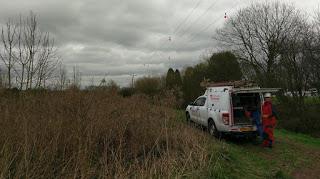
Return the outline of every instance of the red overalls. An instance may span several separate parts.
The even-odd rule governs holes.
[[[274,137],[273,133],[276,123],[276,119],[273,115],[272,108],[272,103],[268,101],[265,101],[262,107],[262,115],[263,133],[263,146],[266,147],[272,147],[272,145],[274,141]]]

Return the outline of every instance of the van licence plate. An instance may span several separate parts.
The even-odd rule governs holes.
[[[242,132],[253,131],[253,128],[251,127],[242,127],[244,128],[240,128],[241,133]]]

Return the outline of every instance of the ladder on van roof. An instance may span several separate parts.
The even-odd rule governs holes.
[[[216,83],[212,82],[207,81],[209,80],[205,80],[199,84],[203,87],[209,88],[207,87],[218,87],[227,86],[231,86],[235,88],[252,87],[258,87],[258,85],[252,81],[243,80],[237,81],[220,82]]]
[[[261,88],[255,83],[252,81],[242,80],[240,81],[236,81],[224,82],[214,83],[206,81],[203,81],[201,84],[202,87],[210,88],[211,87],[215,87],[232,86],[233,88],[233,92],[236,93],[266,93],[268,92],[273,93],[278,91],[282,88]]]
[[[282,88],[234,88],[232,92],[235,93],[273,93],[277,92]]]

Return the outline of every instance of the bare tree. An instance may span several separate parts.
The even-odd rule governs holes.
[[[3,77],[1,65],[0,66],[0,89],[3,88]]]
[[[73,68],[73,73],[72,86],[76,88],[80,88],[81,86],[81,73],[78,66],[76,64]]]
[[[311,82],[311,78],[313,73],[314,65],[312,57],[313,51],[313,40],[314,35],[312,30],[312,26],[305,21],[296,27],[297,32],[293,32],[292,34],[288,34],[288,39],[282,44],[286,47],[280,52],[281,56],[280,62],[277,69],[278,71],[278,77],[280,80],[283,88],[288,89],[294,97],[299,98],[297,102],[303,103],[303,98],[305,95],[305,91],[310,88]]]
[[[315,13],[315,18],[314,22],[316,26],[317,31],[319,34],[320,30],[320,11],[319,11]]]
[[[0,53],[0,57],[7,69],[8,84],[8,88],[11,88],[12,86],[12,74],[15,63],[14,54],[14,49],[16,44],[17,26],[10,20],[6,23],[5,28],[2,28],[1,33],[1,41],[2,49]]]
[[[39,51],[39,55],[37,61],[36,68],[35,66],[36,74],[36,85],[37,87],[41,87],[41,86],[45,87],[46,81],[47,80],[51,77],[55,70],[58,64],[59,59],[56,55],[56,50],[54,46],[54,41],[50,39],[49,34],[47,33],[42,37],[41,47]]]
[[[20,15],[18,35],[17,38],[18,43],[16,52],[18,52],[15,57],[19,63],[20,67],[18,67],[19,71],[20,85],[21,90],[24,85],[26,89],[36,87],[38,88],[46,86],[46,82],[53,74],[59,60],[57,57],[53,39],[51,39],[49,33],[45,33],[41,32],[38,26],[37,18],[35,14],[31,12],[24,20]]]
[[[42,37],[41,38],[42,34],[38,31],[36,16],[31,12],[29,16],[25,21],[24,28],[24,33],[25,47],[27,50],[27,56],[28,60],[27,69],[27,87],[25,88],[32,88],[33,84],[33,77],[36,71],[33,69],[35,68],[36,52],[38,52],[40,45]]]
[[[57,49],[54,45],[54,40],[50,37],[49,33],[44,33],[39,29],[36,15],[32,11],[28,16],[24,17],[20,15],[20,17],[17,22],[9,20],[3,28],[2,26],[0,37],[0,57],[6,68],[8,87],[11,88],[13,83],[12,79],[16,78],[16,82],[20,89],[26,88],[25,89],[45,87],[47,82],[53,75],[59,61],[57,54]]]
[[[249,7],[239,11],[234,18],[229,18],[229,20],[224,27],[218,30],[215,38],[221,42],[221,44],[235,51],[240,58],[242,67],[244,67],[246,75],[250,77],[253,75],[260,84],[264,86],[274,86],[276,78],[275,71],[277,65],[279,61],[279,57],[283,47],[283,43],[289,38],[288,35],[298,31],[295,29],[301,20],[300,12],[296,10],[293,6],[276,2],[271,3],[265,2],[267,3],[254,4]]]
[[[57,88],[60,90],[64,90],[66,88],[67,82],[67,71],[65,66],[60,62],[59,64],[58,75]]]
[[[320,52],[320,11],[319,11],[315,13],[315,16],[313,24],[313,37],[312,35],[313,40],[311,44],[310,53],[310,59],[311,59],[313,63],[312,64],[314,68],[313,69],[313,73],[312,78],[314,86],[318,89],[318,92],[320,92]]]
[[[241,64],[247,77],[258,81],[261,85],[269,87],[276,86],[281,87],[291,93],[299,106],[303,106],[305,93],[309,89],[318,85],[318,89],[320,89],[320,33],[320,13],[317,13],[314,23],[310,23],[306,16],[290,5],[275,2],[271,3],[254,4],[247,8],[240,10],[235,17],[229,20],[222,29],[218,30],[216,38],[221,44],[234,50],[241,60]]]
[[[19,65],[19,66],[15,68],[18,70],[16,70],[19,81],[19,87],[21,91],[25,85],[27,89],[25,78],[26,69],[28,62],[29,64],[29,59],[27,56],[27,51],[25,43],[24,28],[24,24],[21,14],[19,17],[17,35],[17,48],[16,52],[15,59]]]

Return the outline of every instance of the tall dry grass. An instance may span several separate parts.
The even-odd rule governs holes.
[[[60,92],[18,92],[12,93],[0,92],[0,178],[125,178],[130,177],[139,178],[162,177],[175,177],[190,176],[206,167],[212,156],[208,152],[207,147],[208,137],[202,132],[176,121],[176,112],[169,107],[175,104],[170,95],[151,99],[145,96],[135,96],[128,98],[122,98],[114,92],[106,92],[102,91],[86,92],[74,90]]]

